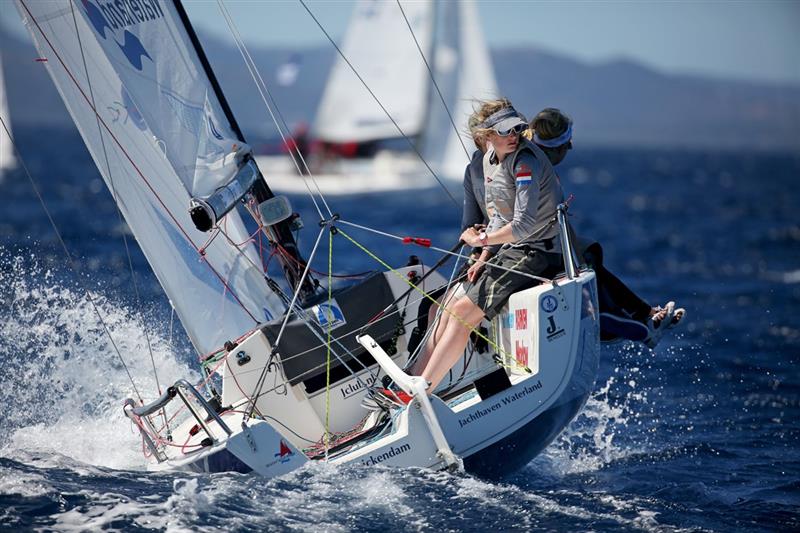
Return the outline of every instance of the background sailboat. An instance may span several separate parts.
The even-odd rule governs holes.
[[[474,146],[465,129],[474,100],[495,97],[498,91],[490,56],[481,30],[475,4],[470,2],[423,2],[402,4],[364,0],[356,4],[339,56],[333,66],[311,130],[311,138],[325,146],[360,145],[371,157],[345,158],[330,155],[336,150],[320,150],[309,162],[317,183],[325,194],[414,187],[429,187],[435,185],[432,172],[442,179],[459,181]],[[270,175],[270,182],[274,189],[288,192],[305,190],[305,186],[292,170],[289,163],[284,162],[285,175]]]
[[[11,129],[8,100],[3,68],[2,55],[0,53],[0,117],[2,117],[4,127],[0,124],[0,180],[6,172],[17,167],[17,162],[14,148],[9,133]]]

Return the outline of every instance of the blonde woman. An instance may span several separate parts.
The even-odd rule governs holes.
[[[524,117],[516,111],[507,99],[482,102],[475,114],[471,130],[474,138],[489,148],[483,159],[485,181],[486,207],[491,216],[485,231],[471,226],[463,230],[460,238],[468,245],[485,249],[504,246],[485,269],[477,268],[471,271],[465,287],[467,294],[448,303],[446,311],[451,316],[444,324],[439,339],[419,374],[429,382],[428,393],[432,392],[463,353],[472,330],[485,318],[493,318],[513,293],[536,284],[534,280],[524,274],[551,277],[563,270],[557,229],[547,223],[564,197],[560,183],[548,159],[540,149],[520,135],[528,126]]]

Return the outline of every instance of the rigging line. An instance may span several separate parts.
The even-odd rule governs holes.
[[[435,305],[442,307],[442,305],[427,292],[398,272],[384,261],[361,244],[356,241],[342,230],[338,230],[342,235],[357,247],[379,263],[385,268],[394,274],[400,279],[415,290],[423,295]],[[512,356],[506,352],[499,345],[481,332],[478,328],[479,324],[472,326],[461,317],[449,309],[444,307],[444,309],[452,318],[456,320],[466,329],[482,339],[495,349],[496,353],[501,354],[504,359],[510,358],[512,364],[521,367]],[[521,274],[512,268],[507,270]],[[524,367],[526,371],[530,373],[529,367]],[[515,266],[523,261],[521,260],[513,266]],[[504,364],[501,366],[509,366]]]
[[[326,351],[326,378],[325,401],[325,460],[328,460],[330,437],[330,378],[331,356],[331,339],[333,320],[333,313],[331,308],[332,294],[333,272],[332,268],[333,264],[333,240],[334,230],[332,226],[329,230],[328,278],[328,304],[327,311],[328,315]]]
[[[409,354],[409,362],[417,359],[431,336],[437,328],[445,306],[449,305],[450,301],[455,295],[455,291],[453,291],[450,298],[444,299],[450,294],[453,287],[457,287],[457,283],[460,283],[464,276],[460,276],[456,277],[461,262],[456,258],[442,298],[443,307],[438,307],[433,321],[429,324],[425,333],[413,353]],[[463,252],[463,244],[460,248],[459,253]],[[407,361],[406,366],[411,366]],[[414,290],[409,287],[409,291]]]
[[[325,345],[324,340],[322,344],[318,345],[301,352],[285,357],[281,357],[281,361],[284,362],[303,356]],[[296,379],[302,379],[325,367],[326,363],[323,362],[295,376]],[[336,352],[332,352],[342,364],[349,371],[364,388],[369,387],[342,359]],[[278,385],[274,385],[271,389],[263,390],[256,396],[256,401],[261,397],[281,388],[286,386],[287,382],[285,381]],[[237,371],[239,376],[256,372],[263,372],[268,369],[269,365],[262,367],[249,370]],[[340,340],[358,331],[356,329],[331,339],[341,346]],[[401,312],[400,309],[398,309],[374,321],[376,323],[389,318]],[[409,304],[413,305],[426,298],[426,295],[412,301],[409,294]],[[371,369],[359,361],[361,365],[373,378],[375,377]],[[402,324],[406,327],[417,321],[416,317]],[[353,354],[344,348],[352,358]],[[322,340],[321,336],[317,335],[318,340]],[[247,395],[242,391],[242,395]]]
[[[326,346],[326,341],[319,336],[315,335],[321,343],[305,350],[288,356],[282,356],[280,360],[284,363],[302,357],[322,347]],[[337,337],[332,337],[331,342],[341,346],[342,340],[358,332],[362,328],[358,328],[350,331]],[[397,309],[374,321],[373,324],[386,320],[401,313],[401,309]],[[297,379],[303,377],[310,372],[320,369],[326,364],[324,362],[315,367],[311,367],[309,371],[296,375]],[[264,367],[259,367],[248,370],[241,370],[237,373],[241,375],[262,371]],[[408,327],[414,323],[419,319],[415,317],[401,323],[403,327]],[[412,301],[408,295],[409,306],[419,302],[425,298],[421,297]],[[362,363],[360,363],[363,369],[372,374],[369,368]],[[343,366],[349,370],[351,374],[355,376],[355,372],[343,363]],[[352,359],[355,355],[345,348],[348,354]],[[331,352],[341,361],[342,357],[335,352]],[[205,359],[202,363],[207,363],[210,359]]]
[[[393,234],[340,219],[339,223],[391,238],[397,240],[404,241],[404,237]],[[514,273],[518,275],[546,283],[552,282],[553,280],[546,278],[519,271],[500,265],[492,262],[491,266],[496,269]],[[472,259],[462,254],[431,245],[425,248],[437,251],[463,259]],[[542,228],[533,233],[539,233],[549,228],[553,221]],[[502,248],[495,257],[498,256],[513,248]],[[477,261],[488,265],[489,261],[481,261],[478,259]],[[536,236],[532,234],[530,237]]]
[[[426,160],[414,142],[407,136],[399,125],[380,101],[355,68],[343,53],[340,48],[328,33],[307,5],[304,0],[298,0],[334,47],[339,55],[352,71],[365,88],[382,110],[419,158],[447,195],[457,208],[461,208],[461,203],[456,200],[450,191],[442,181]]]
[[[221,234],[228,240],[230,244],[236,248],[245,259],[252,267],[257,269],[258,267],[246,253],[238,248],[238,245],[233,242],[224,230],[220,227],[219,229]],[[290,309],[294,311],[300,318],[304,317],[306,313],[304,309],[300,306],[295,303],[293,306],[291,303],[289,308],[287,308],[287,315],[291,315]],[[322,341],[321,335],[312,327],[312,323],[306,318],[303,318],[303,320],[311,331],[318,339]],[[355,373],[350,368],[341,358],[339,354],[334,352],[334,354],[351,373],[355,375]],[[354,358],[353,354],[336,339],[336,343],[347,352],[347,354]],[[312,256],[309,258],[309,262],[305,266],[298,262],[302,266],[307,267],[310,263],[311,259],[313,258],[314,252],[312,252]],[[362,362],[361,365],[364,369],[369,370]],[[278,294],[279,298],[284,295]],[[314,270],[312,269],[309,271],[314,272]],[[324,343],[319,347],[324,346]],[[273,287],[268,284],[271,288]],[[265,275],[266,278],[266,272]],[[330,283],[329,286],[330,289]]]
[[[311,322],[307,319],[305,310],[297,304],[295,300],[292,300],[287,309],[287,316],[291,316],[291,311],[294,311],[297,316],[303,319],[303,321],[308,327],[311,332],[323,343],[320,347],[325,345],[320,333],[314,329]],[[372,374],[368,367],[355,357],[352,352],[339,342],[339,339],[335,339],[337,344],[341,348],[365,369]],[[354,375],[356,374],[336,351],[334,355],[342,364],[346,368]],[[223,229],[219,227],[219,232],[228,240],[230,244],[238,249],[238,245],[234,243]],[[242,255],[254,268],[258,268],[250,258],[241,250],[239,250]],[[316,250],[316,245],[309,260],[305,265],[300,264],[308,270]],[[280,331],[282,332],[285,326],[285,322]],[[277,345],[280,339],[280,335],[275,344]],[[357,375],[357,379],[361,382],[361,380]],[[284,295],[278,294],[279,298]],[[313,272],[315,270],[309,269]]]
[[[283,116],[272,94],[263,79],[243,41],[233,20],[222,0],[216,1],[224,17],[242,57],[265,105],[275,125],[282,140],[287,147],[290,145],[278,120],[267,98],[271,100],[287,133],[289,129]],[[309,185],[307,175],[311,179],[329,216],[333,214],[325,199],[317,182],[298,147],[296,150],[306,171],[303,173],[298,162],[292,156],[291,158],[299,175],[303,177],[304,183],[321,219],[325,218],[318,204],[314,193]]]
[[[418,41],[410,23],[400,2],[400,0],[396,0],[399,8],[407,25],[415,44],[428,71],[432,83],[449,118],[451,124],[462,147],[469,162],[471,156],[455,123],[454,119],[435,78],[429,63]]]
[[[290,134],[290,129],[280,109],[274,96],[261,75],[234,22],[232,17],[223,4],[223,0],[217,0],[221,10],[225,16],[238,48],[244,59],[253,80],[272,118],[284,143],[288,148],[291,157],[291,146],[294,144],[296,152],[306,172],[302,173],[299,163],[292,157],[293,163],[299,175],[303,177],[304,183],[319,214],[321,219],[324,218],[318,206],[313,192],[308,184],[308,178],[312,181],[323,204],[329,216],[333,214],[317,181],[310,169],[300,149],[294,143],[288,143],[283,130]],[[265,99],[264,91],[272,103],[280,121],[280,125],[275,117],[269,104]]]
[[[122,144],[102,118],[87,96],[71,71],[41,27],[38,20],[34,17],[24,0],[19,1],[38,30],[81,95],[114,142],[161,206],[172,221],[189,243],[199,254],[199,250],[192,240],[161,198],[125,149]],[[257,323],[259,322],[239,298],[233,290],[228,287],[224,279],[208,261],[203,261],[211,271],[231,294],[242,309]]]
[[[308,313],[300,305],[295,304],[292,309],[305,325],[308,329],[322,344],[299,353],[289,356],[282,356],[280,360],[285,361],[307,354],[318,348],[325,346],[325,341],[320,333],[314,326],[315,322],[311,321],[308,317]],[[368,367],[362,361],[358,360],[348,348],[342,344],[341,340],[352,332],[352,331],[332,339],[344,352],[352,358],[365,370],[371,373]],[[357,380],[365,386],[356,374],[341,357],[335,350],[333,354],[351,374],[356,375]],[[290,299],[281,292],[279,287],[272,287],[272,283],[271,286],[276,293],[284,301],[288,307]],[[241,336],[243,340],[249,333]],[[218,352],[212,352],[212,356]]]
[[[279,344],[292,313],[292,311],[298,298],[303,284],[309,272],[311,262],[317,250],[323,233],[328,226],[322,226],[320,230],[314,246],[310,254],[308,263],[302,274],[287,310],[276,339],[273,350],[275,350]],[[264,383],[265,378],[270,365],[267,364],[257,382],[252,396],[253,400],[248,410],[248,414],[247,419],[251,415],[256,408],[256,402]]]
[[[375,273],[375,270],[369,270],[356,273],[344,274],[333,274],[333,278],[350,279],[359,279],[371,274]],[[305,263],[289,255],[285,248],[276,242],[275,244],[277,248],[275,253],[279,253],[299,266],[305,266]],[[326,273],[318,270],[312,269],[311,272],[318,275],[326,275]]]
[[[306,355],[326,345],[326,341],[324,340],[319,332],[311,327],[312,322],[308,321],[306,311],[296,305],[294,308],[295,313],[309,325],[309,329],[317,338],[322,343],[311,347],[301,352],[297,352],[291,355],[280,357],[283,362],[289,361]],[[344,349],[347,355],[354,357],[352,352],[342,345],[342,340],[364,329],[362,325],[348,331],[336,337],[332,337],[331,341]],[[369,325],[373,325],[395,316],[401,313],[401,309],[398,308],[393,311],[384,313],[381,317],[371,321]],[[202,363],[207,362],[217,355],[225,352],[222,348],[199,358]],[[408,300],[407,307],[418,303],[427,298],[423,296],[413,300]],[[412,318],[407,321],[402,323],[403,327],[409,326],[417,320],[417,318]],[[239,343],[251,333],[256,330],[246,333],[239,338],[235,340],[235,344]],[[241,374],[258,371],[260,367],[253,370],[245,370],[238,372]],[[369,370],[369,368],[361,363],[362,369]],[[334,351],[334,355],[339,356]]]
[[[123,366],[140,403],[144,403],[127,365],[123,357],[112,336],[110,331],[99,310],[94,299],[91,295],[89,290],[79,273],[77,266],[69,251],[55,222],[49,211],[39,190],[18,148],[15,140],[11,137],[11,133],[1,115],[0,122],[18,156],[22,167],[45,213],[68,260],[71,270],[75,273],[79,283],[80,284],[95,312],[119,359]]]
[[[117,202],[118,198],[110,165],[104,137],[99,120],[95,116],[98,133],[101,143],[106,169],[111,187],[112,198],[114,199],[115,206],[119,222],[124,223],[123,217]],[[76,35],[78,42],[89,91],[93,107],[97,107],[93,92],[93,89],[83,48],[74,8],[74,2],[70,1],[70,8]],[[132,262],[131,254],[127,238],[126,232],[122,231],[122,235],[137,304],[141,308],[141,298]],[[161,395],[162,391],[156,366],[148,329],[145,327],[144,332],[153,372],[159,395]],[[166,416],[162,408],[162,413]]]

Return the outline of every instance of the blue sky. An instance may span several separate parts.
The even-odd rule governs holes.
[[[589,62],[598,62],[622,58],[632,59],[668,73],[685,73],[800,84],[800,0],[776,0],[658,1],[654,0],[598,1],[570,0],[560,1],[495,0],[477,2],[485,36],[491,47],[528,44]],[[298,0],[224,0],[247,44],[295,46],[327,45],[325,38]],[[307,0],[308,5],[333,37],[339,40],[344,33],[354,2],[350,0]],[[215,0],[183,0],[192,22],[225,37],[230,37]],[[6,27],[17,29],[21,26],[10,0],[0,0],[0,17]]]
[[[800,0],[726,1],[576,1],[493,0],[477,2],[485,34],[490,46],[530,44],[579,59],[594,62],[626,57],[667,72],[681,72],[759,80],[800,82]],[[225,0],[244,39],[255,44],[308,45],[325,44],[325,38],[298,1]],[[341,0],[308,0],[307,4],[335,39],[342,38],[354,2]],[[228,28],[222,23],[216,0],[189,0],[186,4],[194,22],[224,35]]]

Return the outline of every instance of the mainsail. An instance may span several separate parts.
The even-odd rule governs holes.
[[[108,187],[197,350],[206,353],[284,311],[282,301],[269,289],[262,271],[261,260],[237,211],[231,211],[219,224],[219,234],[196,231],[188,212],[191,197],[208,195],[231,178],[236,170],[236,156],[243,148],[214,91],[175,4],[161,0],[56,0],[50,1],[16,0],[17,6],[41,56],[47,58],[46,66]]]
[[[424,128],[428,99],[429,74],[415,47],[407,25],[396,3],[371,0],[360,0],[355,6],[342,47],[342,53],[406,135],[414,137]],[[314,123],[313,135],[319,139],[332,142],[357,142],[400,137],[398,129],[369,94],[349,65],[339,56],[333,65]],[[435,4],[430,2],[408,2],[403,8],[421,48],[429,55],[432,46]]]
[[[490,56],[481,30],[474,2],[432,1],[403,3],[401,12],[396,3],[362,0],[355,7],[342,49],[343,54],[385,109],[381,109],[341,56],[337,58],[328,81],[315,121],[314,132],[318,138],[332,142],[368,141],[400,137],[397,125],[408,137],[419,136],[421,152],[434,169],[446,177],[460,178],[474,146],[465,128],[475,99],[495,98],[498,93]],[[428,66],[433,70],[436,86],[432,81]],[[403,13],[412,27],[410,32]],[[387,112],[397,124],[392,123]]]

